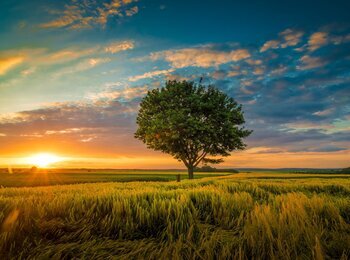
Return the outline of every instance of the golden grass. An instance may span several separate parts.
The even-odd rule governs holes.
[[[93,258],[104,259],[115,255],[119,259],[147,258],[154,259],[345,259],[350,258],[350,179],[345,176],[330,178],[314,175],[309,178],[298,178],[293,174],[270,179],[270,173],[260,174],[243,174],[190,181],[161,183],[151,182],[83,184],[28,188],[0,188],[0,221],[1,225],[0,238],[0,258],[44,258],[48,259]]]

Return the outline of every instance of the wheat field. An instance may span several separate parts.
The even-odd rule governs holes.
[[[348,259],[350,255],[350,177],[345,175],[286,174],[264,173],[242,173],[236,175],[206,178],[190,181],[168,182],[94,183],[40,187],[0,188],[0,221],[1,225],[0,242],[0,259],[7,259],[140,259],[144,258],[151,259]]]

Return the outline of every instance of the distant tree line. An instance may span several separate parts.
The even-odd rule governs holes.
[[[348,168],[345,168],[339,171],[340,173],[349,174],[350,174],[350,167],[346,167]]]
[[[194,172],[226,172],[233,173],[237,173],[240,171],[233,169],[218,169],[214,167],[207,165],[202,166],[204,167],[196,167],[194,170]]]

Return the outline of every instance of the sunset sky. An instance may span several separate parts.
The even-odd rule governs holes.
[[[173,79],[198,81],[202,77],[205,84],[213,84],[242,104],[245,112],[246,127],[255,131],[246,141],[248,145],[245,151],[232,153],[221,167],[303,167],[334,168],[350,166],[350,1],[240,1],[228,0],[218,1],[180,0],[176,1],[156,0],[32,0],[1,0],[0,8],[0,167],[27,165],[26,158],[39,153],[50,153],[63,158],[51,166],[64,167],[134,168],[184,168],[181,164],[169,156],[146,149],[145,145],[133,137],[136,127],[135,120],[139,103],[148,90],[163,86],[166,80]]]

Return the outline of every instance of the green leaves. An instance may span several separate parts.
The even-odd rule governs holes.
[[[138,128],[134,136],[144,142],[149,148],[170,154],[175,158],[183,161],[188,168],[198,165],[202,160],[213,163],[220,163],[222,159],[206,159],[206,156],[228,156],[231,151],[244,149],[245,145],[242,139],[250,135],[251,131],[247,130],[243,127],[239,126],[245,123],[243,115],[242,107],[233,99],[213,86],[204,87],[203,85],[197,85],[192,82],[182,81],[168,81],[164,88],[149,91],[145,98],[141,101],[140,110],[137,119]]]

